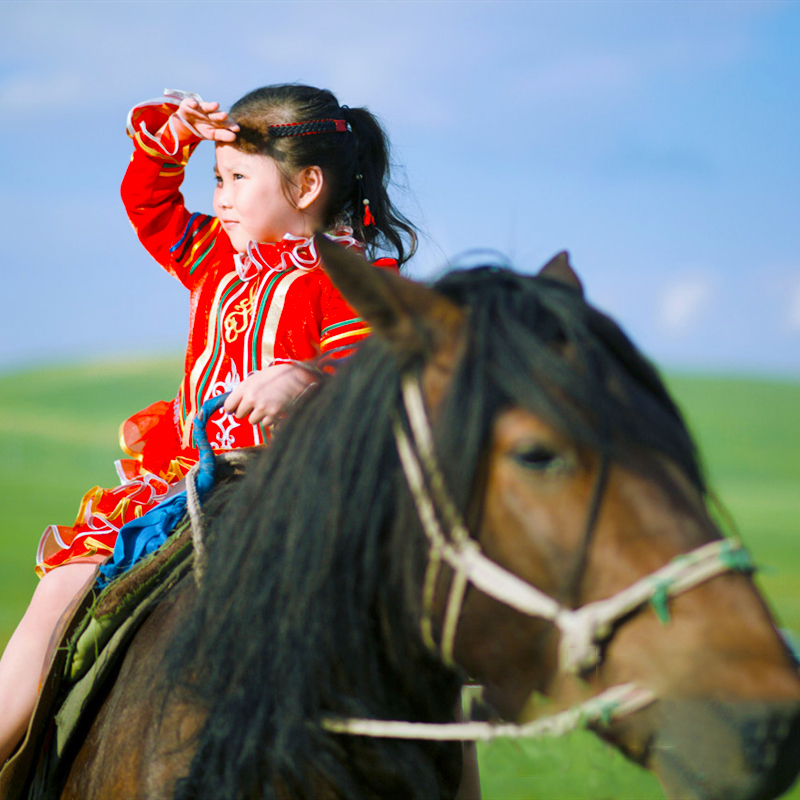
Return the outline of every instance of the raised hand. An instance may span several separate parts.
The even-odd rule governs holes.
[[[239,127],[234,121],[230,120],[228,112],[219,110],[219,103],[213,102],[203,102],[191,97],[186,97],[181,101],[177,114],[178,123],[189,131],[201,136],[205,139],[221,142],[234,142]]]

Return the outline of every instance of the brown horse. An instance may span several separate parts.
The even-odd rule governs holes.
[[[751,800],[775,797],[787,789],[800,769],[800,677],[734,540],[723,540],[707,509],[705,489],[690,437],[655,371],[613,322],[587,304],[563,254],[534,278],[493,267],[449,275],[431,289],[373,269],[353,255],[319,241],[327,268],[345,296],[372,325],[376,333],[339,372],[299,405],[243,480],[209,501],[208,562],[199,591],[187,577],[144,623],[60,786],[62,799],[137,798],[453,798],[460,780],[460,745],[383,733],[377,738],[358,735],[356,719],[449,723],[466,675],[484,684],[486,701],[504,718],[526,724],[535,712],[535,692],[565,708],[620,689],[632,704],[608,702],[597,732],[658,775],[670,797]]]

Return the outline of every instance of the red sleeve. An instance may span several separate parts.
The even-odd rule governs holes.
[[[169,95],[135,107],[128,116],[128,132],[134,143],[134,152],[122,183],[121,194],[130,221],[143,245],[159,264],[190,289],[209,266],[217,261],[223,251],[232,253],[230,242],[216,217],[197,213],[191,214],[186,210],[180,189],[189,157],[201,139],[174,126],[174,115],[181,97]]]
[[[324,307],[320,340],[320,351],[324,361],[343,358],[352,354],[356,345],[371,333],[371,328],[353,309],[345,300],[336,288],[332,284]],[[375,267],[397,271],[399,267],[394,259],[382,258],[373,263]]]

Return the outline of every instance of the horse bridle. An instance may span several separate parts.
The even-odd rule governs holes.
[[[435,456],[432,432],[418,377],[407,373],[402,379],[401,390],[411,439],[399,418],[392,427],[403,470],[429,546],[422,591],[421,635],[427,647],[440,656],[445,664],[453,665],[453,646],[468,584],[498,601],[526,615],[552,622],[560,631],[558,670],[579,675],[602,661],[601,647],[624,619],[650,601],[662,621],[668,621],[667,600],[727,571],[752,572],[753,563],[738,537],[715,540],[683,554],[609,598],[595,601],[574,609],[564,605],[485,556],[478,541],[471,537],[447,490]],[[571,710],[524,725],[489,726],[485,723],[430,724],[374,720],[326,719],[325,728],[342,733],[403,738],[450,739],[488,739],[497,736],[524,736],[560,732],[563,723],[572,727],[598,719],[632,713],[658,699],[651,691],[633,684],[614,686]],[[453,570],[438,645],[433,635],[436,587],[443,562]],[[593,527],[600,498],[594,497],[586,525]],[[603,481],[599,478],[596,494],[602,493]],[[588,547],[590,530],[584,538]]]

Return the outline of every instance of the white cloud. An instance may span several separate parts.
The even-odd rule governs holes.
[[[683,336],[696,328],[708,310],[713,299],[714,289],[711,279],[701,275],[693,275],[677,279],[666,286],[658,299],[657,320],[665,333],[675,336]]]

